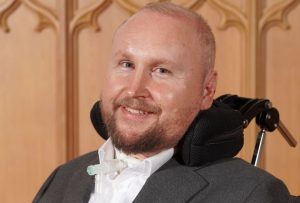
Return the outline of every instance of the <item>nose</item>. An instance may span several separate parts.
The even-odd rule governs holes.
[[[126,92],[129,97],[136,98],[146,98],[150,96],[149,86],[150,80],[150,75],[148,74],[144,71],[140,70],[136,70],[132,75],[133,76],[129,78],[128,85]]]

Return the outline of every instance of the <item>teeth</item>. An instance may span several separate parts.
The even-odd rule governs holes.
[[[124,108],[129,112],[133,114],[145,115],[146,113],[146,112],[139,110],[134,109],[126,107]]]

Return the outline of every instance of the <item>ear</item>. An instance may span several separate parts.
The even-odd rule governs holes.
[[[206,76],[204,80],[203,87],[203,95],[201,105],[201,110],[204,110],[210,108],[212,104],[214,95],[216,90],[217,80],[217,72],[213,70],[211,71],[209,71],[209,72]]]

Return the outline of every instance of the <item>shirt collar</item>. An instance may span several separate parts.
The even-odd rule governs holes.
[[[126,160],[128,163],[128,168],[140,171],[146,175],[149,176],[155,172],[157,170],[164,164],[172,157],[174,153],[174,149],[172,148],[163,151],[153,156],[147,158],[143,160],[139,160],[129,156],[117,150],[115,151],[114,147],[110,138],[99,148],[98,152],[99,158],[100,163],[105,160],[108,160],[116,158],[115,157]]]
[[[150,168],[146,167],[146,168],[150,169],[148,170],[148,174],[149,176],[155,172],[157,170],[164,164],[169,160],[170,160],[174,153],[174,148],[170,148],[170,149],[165,150],[159,153],[144,160],[147,165],[148,163],[149,167]]]
[[[110,160],[115,158],[115,154],[114,147],[113,147],[111,139],[109,138],[98,150],[98,154],[100,163],[105,160]]]

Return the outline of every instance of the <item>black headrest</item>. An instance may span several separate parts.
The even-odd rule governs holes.
[[[97,132],[103,139],[107,140],[109,136],[108,135],[106,129],[106,127],[102,119],[101,114],[100,105],[100,101],[97,101],[93,106],[90,112],[90,115],[91,121],[94,127]]]
[[[200,112],[192,123],[179,144],[179,157],[185,165],[193,166],[197,166],[214,161],[224,158],[233,157],[240,151],[243,146],[243,118],[240,112],[234,110],[228,106],[219,102],[215,101],[210,109]]]
[[[197,166],[214,161],[224,158],[233,157],[239,152],[243,145],[243,118],[239,111],[234,110],[225,104],[215,101],[210,109],[200,112],[196,117],[181,140],[176,149],[175,157],[184,164],[190,166]],[[108,139],[108,135],[100,113],[100,104],[98,100],[94,105],[90,112],[91,120],[95,129],[102,138]]]

